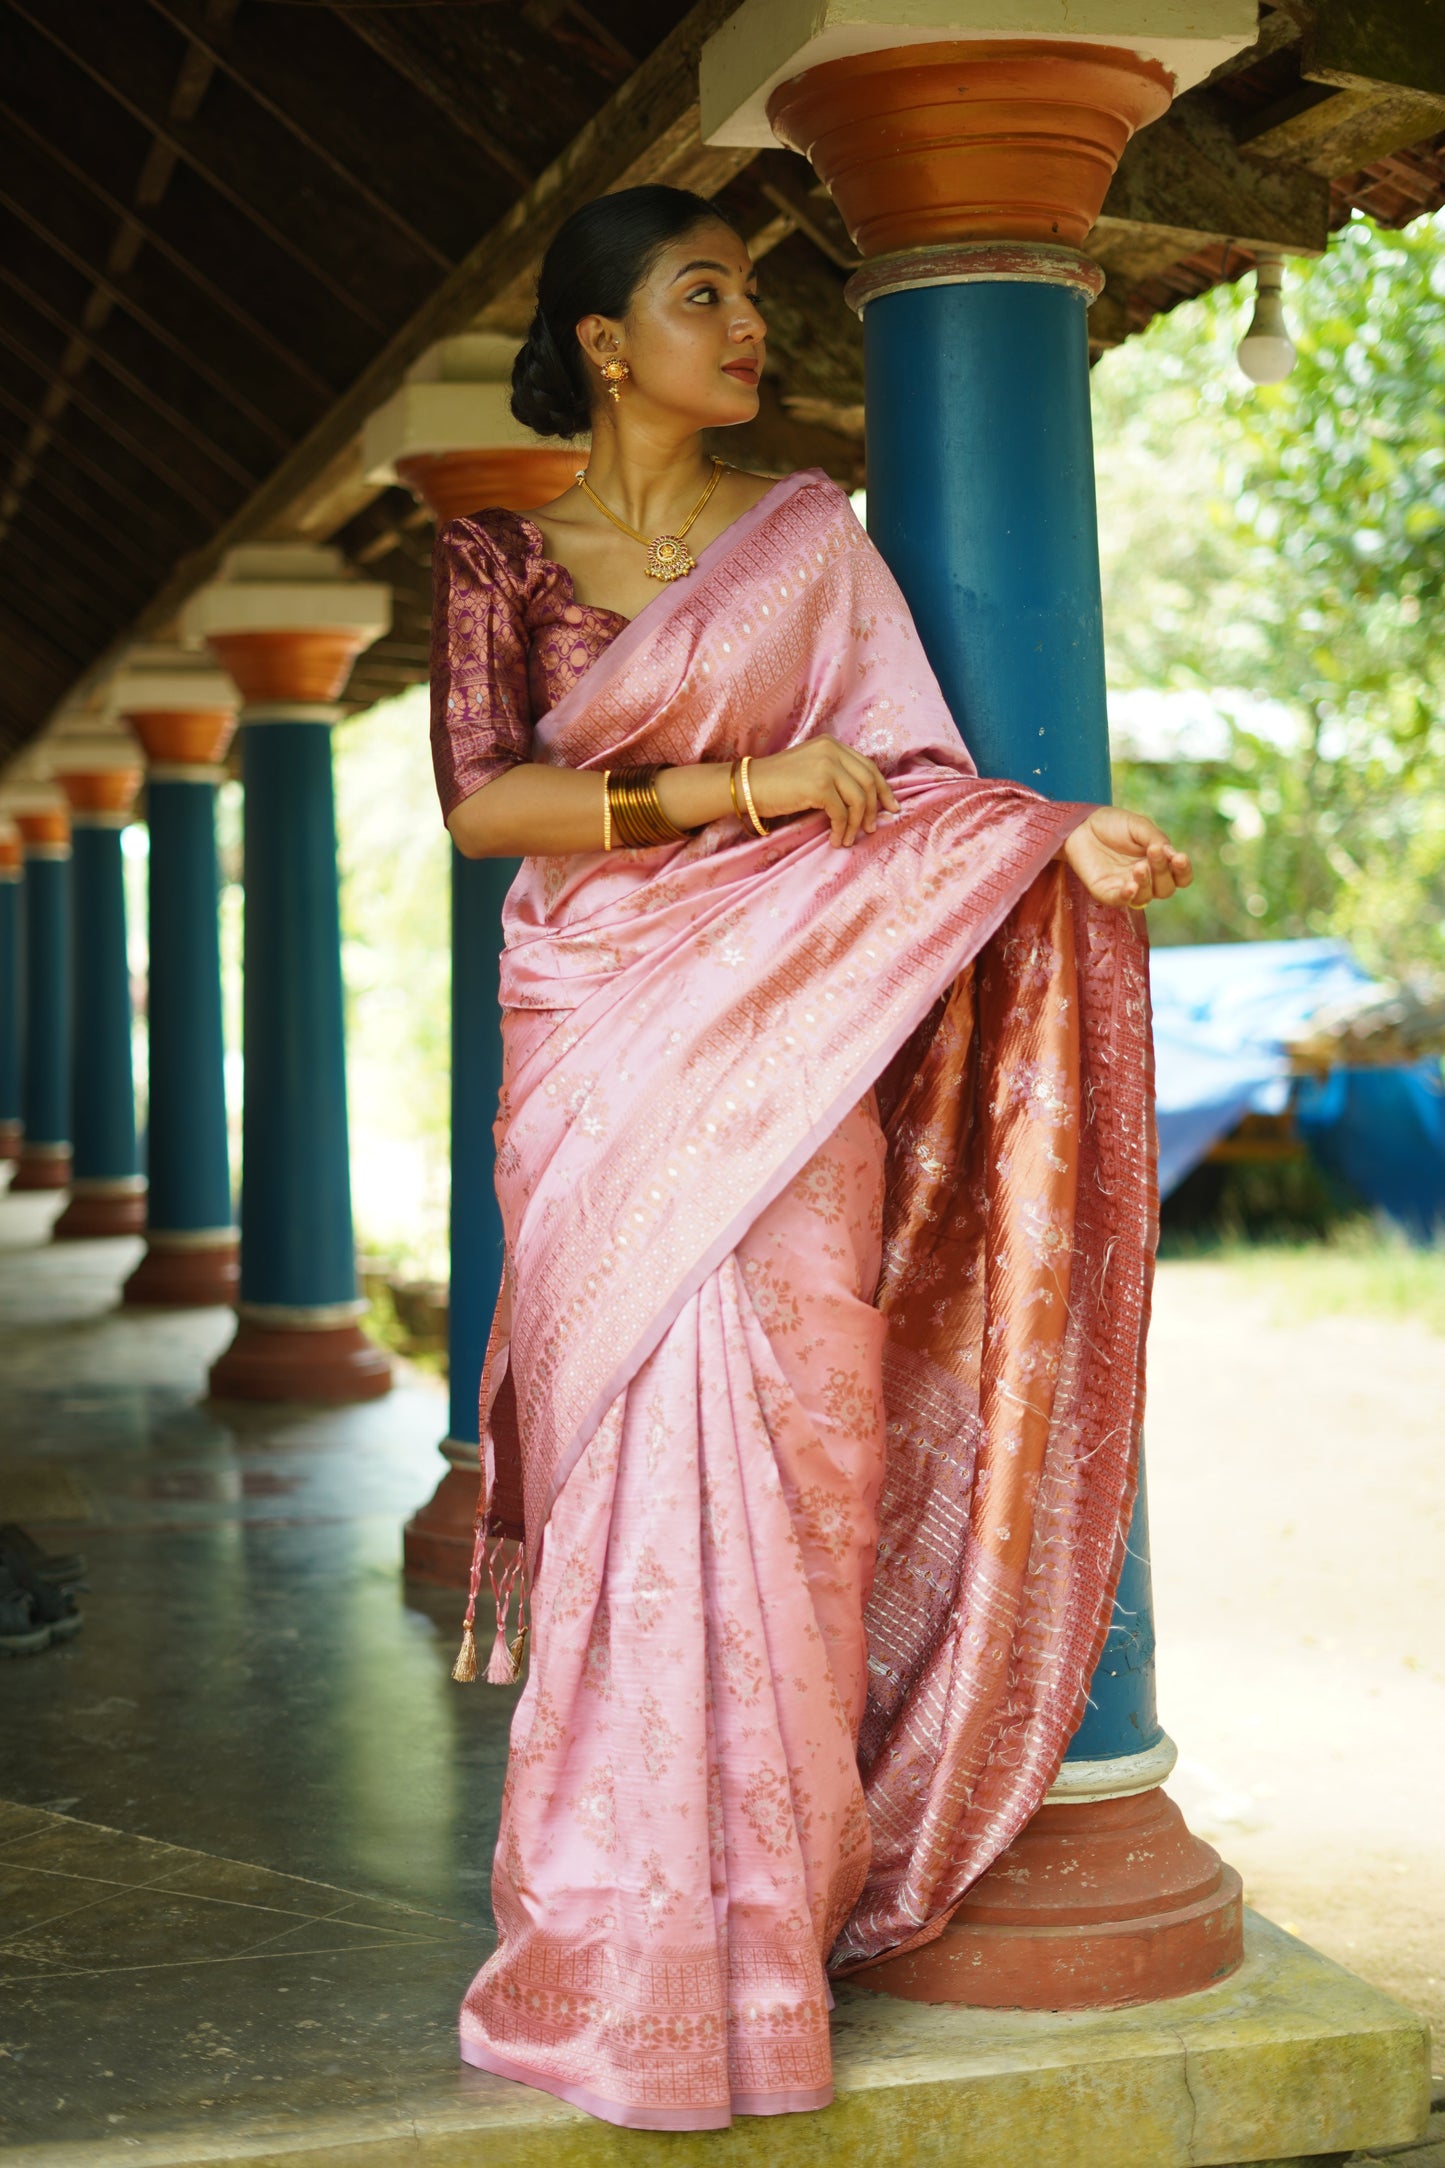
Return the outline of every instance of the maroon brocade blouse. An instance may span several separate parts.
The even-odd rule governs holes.
[[[509,766],[532,759],[532,724],[569,692],[630,619],[611,610],[577,603],[568,571],[545,556],[542,532],[519,512],[492,508],[447,522],[436,535],[431,657],[431,746],[443,817]]]

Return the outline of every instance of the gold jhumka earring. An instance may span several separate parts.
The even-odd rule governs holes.
[[[601,372],[604,379],[608,396],[614,404],[620,403],[621,385],[630,375],[630,366],[624,357],[613,357],[601,364]]]

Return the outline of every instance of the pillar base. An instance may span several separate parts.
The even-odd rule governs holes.
[[[391,1359],[354,1324],[317,1327],[265,1325],[242,1315],[234,1340],[211,1368],[208,1387],[213,1398],[340,1405],[384,1397],[392,1385]]]
[[[234,1306],[239,1292],[239,1245],[235,1239],[206,1246],[172,1246],[164,1237],[151,1236],[145,1255],[124,1284],[122,1299],[123,1304],[174,1307]]]
[[[11,1185],[12,1192],[68,1189],[71,1182],[71,1149],[69,1145],[30,1145],[22,1141]]]
[[[51,1240],[86,1239],[131,1236],[145,1231],[147,1200],[145,1181],[73,1181],[71,1199],[51,1229]]]
[[[1043,2011],[1121,2008],[1195,1993],[1228,1977],[1243,1960],[1242,1887],[1238,1874],[1189,1831],[1177,1806],[1158,1787],[1130,1796],[1045,1805],[972,1889],[941,1936],[917,1950],[853,1974],[858,1985],[916,2001]]]
[[[448,1465],[431,1498],[405,1523],[403,1539],[403,1578],[439,1588],[466,1589],[469,1583],[480,1482],[477,1444],[447,1438],[439,1448]]]
[[[17,1120],[0,1120],[0,1163],[18,1159],[22,1145],[23,1131],[21,1123]]]

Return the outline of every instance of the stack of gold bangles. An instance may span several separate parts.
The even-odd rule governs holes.
[[[603,818],[604,850],[612,850],[614,837],[625,848],[642,848],[682,838],[691,832],[676,825],[662,808],[655,780],[665,764],[658,763],[603,772],[604,792]],[[734,761],[730,773],[730,791],[735,813],[760,836],[771,832],[756,811],[748,778],[750,755]],[[739,778],[743,803],[739,804]]]

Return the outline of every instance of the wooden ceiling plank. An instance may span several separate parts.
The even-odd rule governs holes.
[[[51,501],[60,509],[49,522],[62,534],[107,535],[116,545],[116,557],[137,568],[137,582],[144,593],[147,582],[143,553],[146,547],[143,537],[118,529],[98,511],[92,491],[73,486],[44,462],[38,466],[27,487],[24,503],[13,519],[17,529],[42,499]],[[0,451],[13,453],[22,445],[20,437],[8,437],[0,427]]]
[[[698,0],[693,9],[431,296],[254,497],[167,581],[140,623],[139,638],[168,622],[191,591],[211,574],[228,548],[258,535],[286,530],[294,508],[350,460],[367,418],[397,389],[410,365],[439,340],[482,319],[489,303],[530,285],[542,251],[570,212],[597,194],[657,177],[714,191],[750,160],[748,151],[715,152],[702,145],[698,134],[697,69],[702,43],[731,11],[733,0]],[[357,509],[377,492],[363,483],[351,509]]]
[[[37,501],[39,476],[27,491],[23,505],[16,511],[10,527],[11,546],[20,549],[24,530],[32,526],[39,530],[53,559],[84,566],[88,582],[102,593],[113,597],[117,608],[109,614],[120,617],[137,607],[144,596],[146,581],[144,572],[128,557],[93,545],[89,538],[96,533],[94,522],[80,523],[70,514],[61,519]],[[0,570],[0,585],[5,576]]]
[[[33,127],[14,107],[0,99],[0,117],[17,133],[25,137],[42,157],[52,160],[66,175],[118,217],[134,225],[149,245],[251,338],[287,366],[321,398],[334,398],[335,389],[300,356],[254,317],[177,249],[154,226],[119,199]],[[95,284],[104,284],[104,275],[97,270]],[[16,206],[17,214],[33,221]]]
[[[347,29],[433,105],[484,154],[515,189],[527,189],[534,173],[482,124],[462,82],[431,65],[384,11],[360,11],[339,6],[332,10]]]
[[[75,0],[69,0],[70,27],[62,33],[58,11],[67,0],[46,0],[43,12],[24,0],[4,0],[11,10],[157,141],[199,176],[214,193],[238,211],[273,248],[296,264],[311,281],[374,333],[385,331],[384,319],[310,250],[268,215],[246,190],[265,169],[265,161],[257,160],[242,178],[234,145],[195,124],[182,129],[172,125],[159,101],[143,100],[125,90],[116,64],[134,36],[131,28],[110,20],[111,46],[105,66],[94,61],[78,43],[74,24]],[[90,24],[106,27],[105,15],[88,17]]]
[[[93,461],[58,431],[36,407],[0,382],[0,405],[32,429],[41,428],[47,432],[47,449],[66,460],[107,495],[137,516],[141,525],[155,532],[161,550],[174,553],[195,539],[173,521],[167,521],[153,500],[135,496],[118,481],[112,469],[103,461]],[[93,506],[91,516],[98,516]]]
[[[9,599],[21,606],[28,621],[47,633],[52,632],[72,651],[86,652],[95,642],[98,629],[96,599],[92,593],[55,579],[51,564],[39,564],[27,550],[14,546],[14,526],[10,527],[0,548],[0,580]],[[111,626],[123,621],[118,609],[109,614]]]
[[[88,415],[93,422],[175,494],[207,520],[219,520],[231,507],[198,488],[189,475],[178,471],[154,446],[137,438],[118,417],[108,412],[76,377],[48,365],[10,324],[0,317],[0,344],[37,373],[47,377],[52,390],[63,391],[66,401]]]
[[[0,279],[29,309],[86,350],[87,361],[114,379],[216,467],[244,488],[255,487],[258,477],[197,426],[186,412],[161,396],[139,376],[123,364],[105,343],[96,339],[31,288],[1,261]]]
[[[374,216],[391,225],[411,247],[442,271],[450,269],[453,258],[340,158],[257,81],[255,71],[240,67],[225,44],[207,35],[207,10],[190,0],[148,0],[154,10],[243,91],[305,149],[366,204]]]

